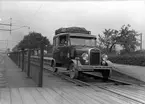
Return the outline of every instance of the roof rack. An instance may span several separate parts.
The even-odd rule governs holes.
[[[84,28],[80,27],[69,27],[67,28],[60,28],[55,31],[55,35],[62,33],[81,33],[86,34],[90,34],[92,33]]]

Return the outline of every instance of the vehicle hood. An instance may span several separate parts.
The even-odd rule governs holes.
[[[77,51],[88,51],[89,49],[93,49],[100,50],[96,47],[92,46],[71,46]]]
[[[85,62],[82,58],[83,53],[88,53],[89,55],[89,50],[91,49],[95,50],[94,49],[97,51],[101,51],[96,47],[92,46],[73,46],[73,48],[75,51],[75,57],[79,57],[80,61],[82,65],[88,65],[88,63],[85,63]]]

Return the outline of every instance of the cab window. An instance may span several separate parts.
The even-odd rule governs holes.
[[[59,41],[58,36],[55,41],[55,46],[58,46],[59,45]]]
[[[56,46],[56,39],[53,39],[53,46]]]
[[[66,35],[63,35],[59,37],[59,46],[67,46],[68,44],[68,40]]]
[[[57,38],[55,38],[53,42],[54,46],[58,46],[59,42],[58,36]]]

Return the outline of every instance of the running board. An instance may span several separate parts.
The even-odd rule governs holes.
[[[54,67],[57,68],[59,72],[68,72],[67,68],[61,67]]]

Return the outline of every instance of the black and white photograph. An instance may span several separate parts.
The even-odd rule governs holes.
[[[145,0],[0,0],[0,104],[145,104]]]

